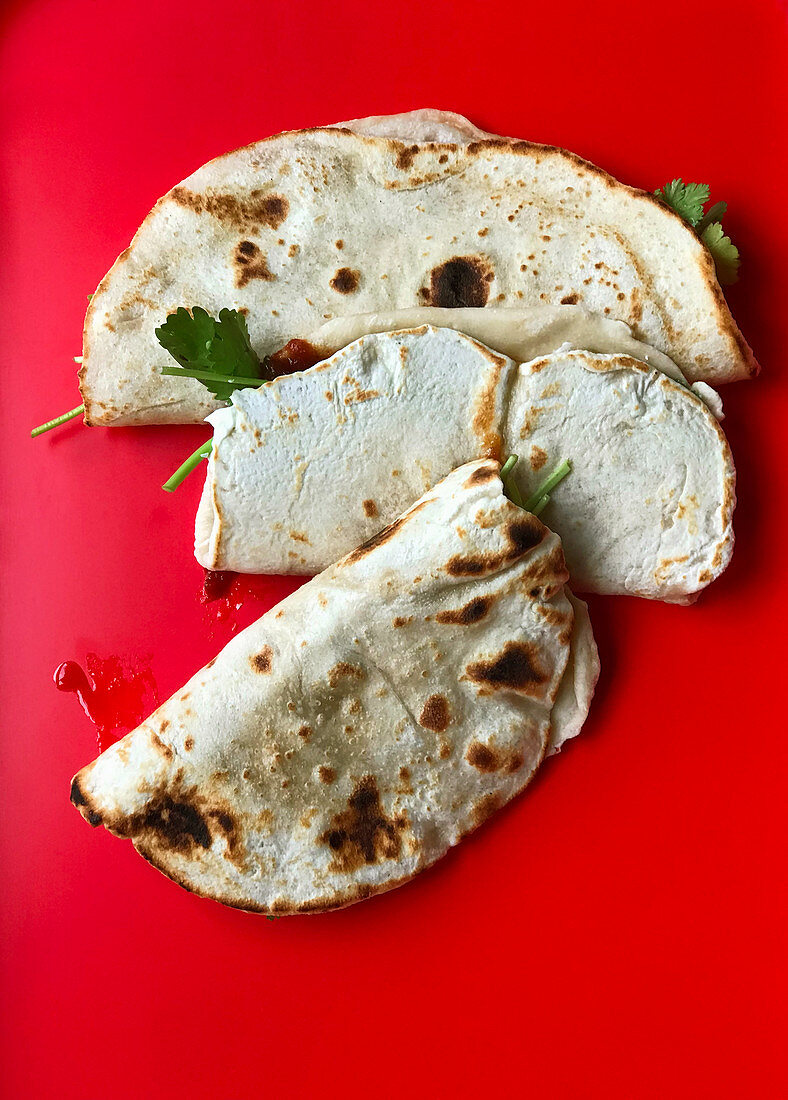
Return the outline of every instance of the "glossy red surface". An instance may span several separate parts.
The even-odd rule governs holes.
[[[535,1096],[554,1100],[785,1096],[786,906],[786,436],[786,8],[780,0],[717,3],[709,9],[616,2],[529,4],[266,2],[29,0],[4,7],[2,51],[2,254],[2,632],[0,1092],[4,1098],[228,1098],[256,1096]],[[259,597],[215,622],[197,598],[203,575],[191,556],[191,528],[201,483],[194,475],[171,497],[158,487],[206,435],[204,428],[87,430],[77,421],[33,443],[28,428],[73,406],[84,302],[158,195],[210,157],[277,130],[429,104],[457,109],[488,129],[568,146],[631,182],[652,188],[677,175],[706,181],[730,206],[726,224],[743,252],[742,280],[728,298],[764,369],[761,380],[725,390],[728,431],[739,469],[738,545],[731,570],[691,609],[617,599],[591,602],[604,670],[592,716],[581,738],[547,766],[531,790],[437,867],[406,888],[339,913],[271,922],[194,898],[148,867],[128,844],[89,827],[67,802],[71,775],[95,753],[95,731],[77,706],[51,683],[58,662],[93,652],[127,657],[148,654],[163,699],[227,641],[231,629],[296,587],[297,580],[261,578]]]

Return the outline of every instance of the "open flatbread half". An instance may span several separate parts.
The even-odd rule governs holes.
[[[258,389],[236,390],[230,406],[211,414],[214,442],[196,522],[196,556],[203,567],[248,572],[315,573],[371,535],[453,468],[476,457],[520,455],[514,478],[525,500],[556,464],[569,459],[573,471],[554,492],[544,520],[561,535],[574,586],[583,591],[632,594],[675,602],[685,602],[722,572],[731,555],[735,476],[730,450],[718,422],[706,404],[684,386],[629,356],[563,350],[520,365],[453,329],[423,328],[364,336],[316,366]]]
[[[298,590],[241,634],[144,723],[76,775],[71,799],[86,819],[132,841],[143,857],[190,891],[242,908],[280,914],[334,909],[403,883],[432,863],[525,787],[545,755],[579,732],[586,716],[598,673],[598,660],[586,608],[563,589],[567,575],[559,538],[504,496],[497,463],[487,460],[458,468],[380,534]]]
[[[337,316],[418,306],[492,308],[570,304],[629,325],[635,338],[670,356],[690,381],[723,382],[752,375],[759,368],[728,310],[708,250],[681,218],[647,192],[629,187],[572,153],[554,147],[483,135],[459,116],[418,113],[280,134],[210,161],[160,199],[98,287],[86,315],[80,382],[88,424],[196,423],[217,405],[195,379],[161,376],[170,358],[156,341],[155,328],[180,306],[201,306],[214,315],[225,306],[246,311],[254,351],[263,356]]]

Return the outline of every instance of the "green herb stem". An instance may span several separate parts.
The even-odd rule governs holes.
[[[201,460],[210,454],[212,446],[212,440],[208,440],[199,447],[175,472],[161,487],[168,492],[174,492],[183,481],[199,464]]]
[[[550,494],[545,494],[530,510],[533,515],[538,516],[550,500]]]
[[[31,430],[30,436],[34,438],[72,419],[85,412],[85,405],[81,404],[68,412],[61,415],[46,422]]]
[[[263,379],[257,378],[228,376],[215,372],[194,368],[165,367],[160,370],[163,375],[186,377],[197,379],[203,381],[217,381],[230,384],[238,388],[243,387],[252,387],[259,388],[263,383]]]
[[[512,453],[506,460],[502,466],[500,472],[500,477],[504,481],[511,472],[518,461],[518,456]]]
[[[565,460],[551,473],[531,496],[524,502],[524,508],[534,514],[539,514],[534,510],[538,507],[540,511],[548,501],[543,499],[571,472],[571,463]]]

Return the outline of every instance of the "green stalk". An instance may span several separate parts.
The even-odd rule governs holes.
[[[530,511],[533,515],[538,516],[550,500],[550,494],[545,494]]]
[[[541,505],[540,510],[544,507],[547,501],[542,502],[542,498],[547,496],[571,471],[571,466],[570,462],[565,460],[551,473],[531,496],[525,501],[524,508],[536,515],[535,509]]]
[[[231,377],[215,372],[199,369],[172,367],[165,367],[161,369],[161,374],[170,376],[194,378],[200,380],[215,381],[228,383],[238,387],[253,387],[258,388],[264,383],[264,379],[248,377]]]
[[[72,419],[85,411],[85,405],[81,404],[70,411],[48,421],[31,430],[30,436],[34,438]]]
[[[523,508],[523,503],[522,498],[518,488],[511,474],[518,460],[518,456],[513,454],[509,456],[502,466],[500,471],[500,475],[503,485],[505,495],[517,506]]]
[[[199,464],[201,460],[209,455],[212,447],[212,440],[208,440],[199,447],[175,472],[161,487],[168,492],[174,492],[183,481]]]

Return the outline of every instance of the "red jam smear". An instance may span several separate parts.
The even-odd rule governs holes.
[[[266,363],[276,377],[308,369],[326,358],[326,352],[303,339],[292,339],[283,347],[266,358]]]
[[[76,661],[65,661],[58,666],[53,677],[56,688],[61,691],[76,694],[85,713],[96,728],[99,748],[102,752],[143,721],[158,704],[157,686],[148,661],[141,658],[100,657],[93,652],[86,655],[84,670]]]

